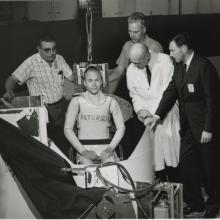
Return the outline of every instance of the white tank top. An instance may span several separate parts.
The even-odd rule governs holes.
[[[114,114],[114,117],[117,121],[117,125],[114,126],[118,127],[124,126],[123,116],[122,116],[120,108],[117,102],[113,97],[106,95],[102,93],[102,100],[101,104],[94,104],[89,101],[86,92],[72,99],[71,103],[72,107],[72,111],[66,113],[75,115],[77,119],[77,124],[78,134],[78,138],[86,149],[95,151],[99,155],[107,147],[111,140],[111,136],[109,130],[112,122],[111,118]]]
[[[110,116],[110,107],[112,98],[108,96],[106,96],[106,98],[104,102],[100,105],[95,105],[91,103],[88,102],[82,94],[78,99],[79,104],[78,102],[79,112],[77,122],[78,134],[78,138],[81,139],[107,139],[109,138]]]

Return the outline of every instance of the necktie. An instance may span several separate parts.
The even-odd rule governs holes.
[[[184,63],[183,65],[182,78],[182,83],[184,80],[184,78],[187,71],[187,64]]]
[[[187,64],[184,63],[183,65],[184,73],[184,75],[187,71]]]
[[[148,65],[146,67],[146,71],[149,84],[150,86],[151,82],[151,72]]]

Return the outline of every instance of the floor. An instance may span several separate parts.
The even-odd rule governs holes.
[[[204,218],[199,215],[201,214],[194,214],[196,215],[190,218],[197,219],[201,219],[199,218],[203,219]],[[205,190],[206,189],[202,188],[202,193],[203,195],[205,200],[207,200],[207,193],[206,195]],[[220,219],[220,208],[218,214],[216,217],[216,219]],[[188,219],[190,219],[189,217]]]

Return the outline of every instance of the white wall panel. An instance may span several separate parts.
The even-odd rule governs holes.
[[[29,19],[32,20],[46,21],[57,20],[64,20],[73,19],[77,17],[77,0],[67,0],[59,1],[52,0],[48,1],[29,1],[28,4],[28,11]]]
[[[198,13],[199,7],[199,1],[197,0],[182,0],[182,14],[193,14]]]
[[[120,17],[129,16],[132,12],[136,11],[136,1],[134,0],[118,0],[119,14]]]
[[[220,1],[218,0],[212,0],[212,7],[213,13],[220,13]]]
[[[142,12],[143,14],[147,15],[151,15],[152,13],[152,5],[151,0],[136,0],[136,11]]]
[[[168,13],[168,0],[155,0],[153,1],[152,2],[152,14],[157,15],[167,15]]]
[[[178,14],[179,8],[178,10],[179,4],[179,0],[136,0],[136,11],[139,11],[145,14],[146,15],[163,15],[174,14]]]
[[[103,17],[113,17],[118,16],[120,17],[127,16],[133,12],[136,11],[142,12],[146,15],[172,15],[179,14],[179,9],[181,9],[181,14],[190,14],[213,13],[220,13],[220,0],[102,0],[103,8]],[[179,8],[179,1],[180,3],[181,8]]]
[[[102,0],[102,17],[118,17],[119,15],[118,0]]]
[[[182,6],[181,11],[182,14],[190,14],[213,13],[220,13],[220,0],[102,0],[102,17],[123,17],[128,15],[135,11],[139,11],[147,15],[173,15],[179,13],[179,2],[182,2]],[[44,0],[38,1],[32,0],[34,1],[27,1],[28,7],[28,18],[31,20],[47,21],[58,20],[65,20],[77,18],[77,0]],[[21,19],[26,18],[26,7],[25,3],[15,2],[13,4],[13,17],[17,20]]]
[[[182,0],[182,14],[194,14],[211,13],[220,13],[220,1],[218,0]]]
[[[125,17],[129,16],[132,12],[136,11],[136,1],[134,0],[102,0],[102,16],[105,17]]]
[[[168,13],[166,14],[170,15],[174,15],[179,13],[179,0],[168,0]]]
[[[178,14],[179,8],[179,0],[102,0],[102,16],[105,17],[121,17],[128,16],[133,12],[137,11],[141,12],[146,15],[163,15],[174,14]]]

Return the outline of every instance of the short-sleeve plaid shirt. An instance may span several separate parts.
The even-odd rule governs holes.
[[[12,74],[12,75],[18,79],[20,84],[22,84],[26,82],[29,92],[31,96],[35,96],[42,95],[43,99],[45,103],[50,104],[54,103],[60,100],[63,96],[63,91],[64,77],[68,78],[72,75],[72,71],[62,56],[56,54],[56,58],[51,66],[44,60],[43,60],[38,52],[30,57],[25,60]]]

